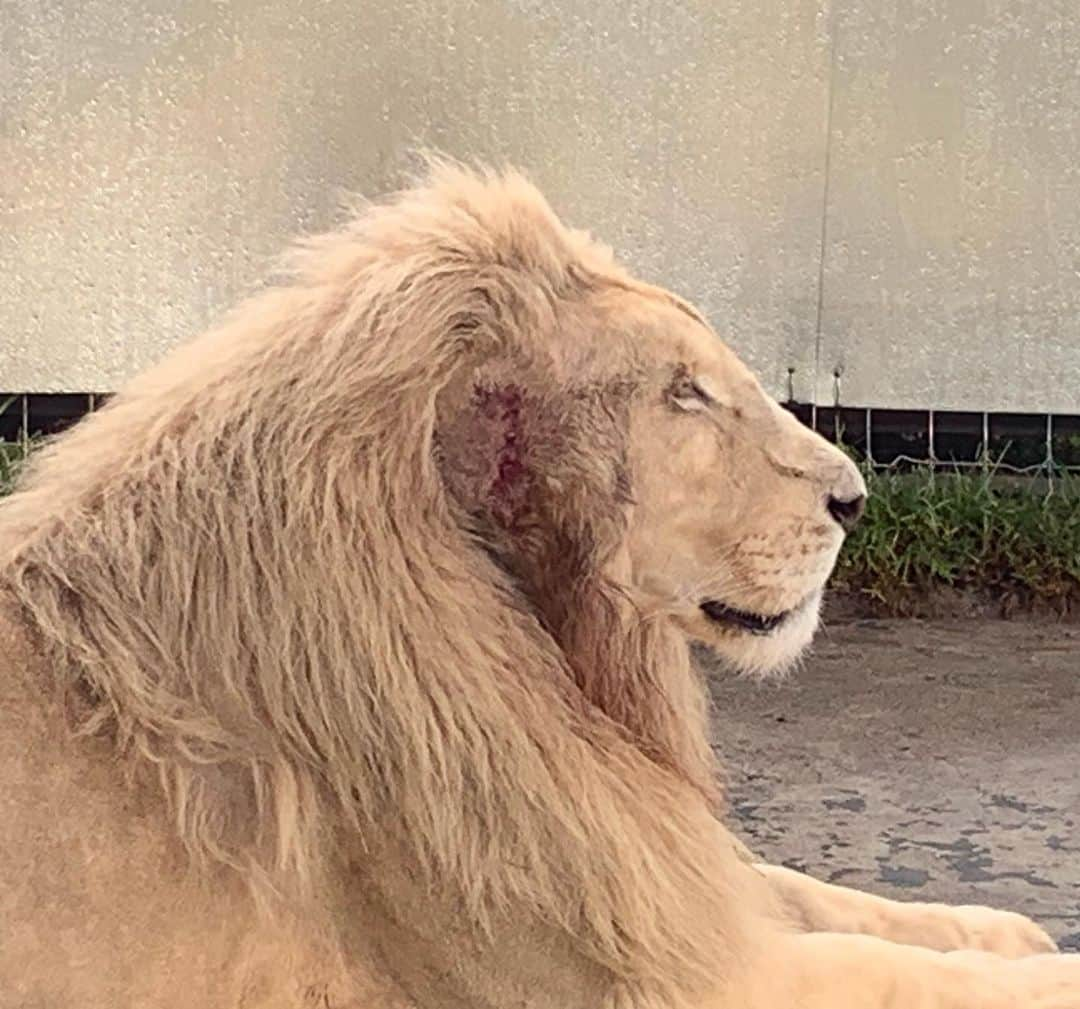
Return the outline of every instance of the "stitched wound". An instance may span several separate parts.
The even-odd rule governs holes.
[[[475,400],[482,416],[495,424],[502,434],[495,460],[495,476],[489,487],[490,504],[495,518],[504,526],[514,526],[525,512],[531,479],[525,461],[528,446],[523,431],[523,393],[521,387],[515,384],[490,388],[476,387]]]

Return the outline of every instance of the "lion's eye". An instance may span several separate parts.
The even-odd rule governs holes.
[[[701,410],[706,409],[714,403],[714,399],[705,388],[690,376],[680,376],[675,383],[671,391],[673,402],[680,408],[686,410]]]

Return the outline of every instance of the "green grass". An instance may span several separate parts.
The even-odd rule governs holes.
[[[17,470],[28,454],[28,447],[21,442],[9,442],[0,440],[0,495],[7,493],[13,486]]]
[[[937,590],[956,590],[993,602],[1066,612],[1080,605],[1080,476],[1065,474],[1039,478],[1009,478],[987,470],[954,474],[928,471],[867,474],[871,495],[865,518],[846,544],[833,581],[834,587],[862,595],[886,612],[917,612]]]
[[[17,469],[27,456],[29,450],[26,442],[10,442],[0,439],[0,496],[12,490]],[[14,401],[14,396],[0,401],[0,414],[3,414]]]

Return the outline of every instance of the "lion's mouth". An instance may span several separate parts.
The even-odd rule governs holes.
[[[755,635],[768,635],[782,625],[794,611],[788,610],[778,614],[766,615],[740,610],[715,600],[708,600],[700,605],[701,610],[713,621],[720,624],[741,629]]]

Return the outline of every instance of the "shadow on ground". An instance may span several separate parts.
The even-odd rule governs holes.
[[[825,630],[805,666],[785,682],[760,684],[710,670],[709,681],[715,705],[716,749],[728,773],[729,822],[762,858],[810,872],[815,877],[896,898],[984,904],[1020,911],[1038,920],[1066,949],[1080,947],[1080,627],[1037,623],[993,621],[942,622],[861,620]]]

